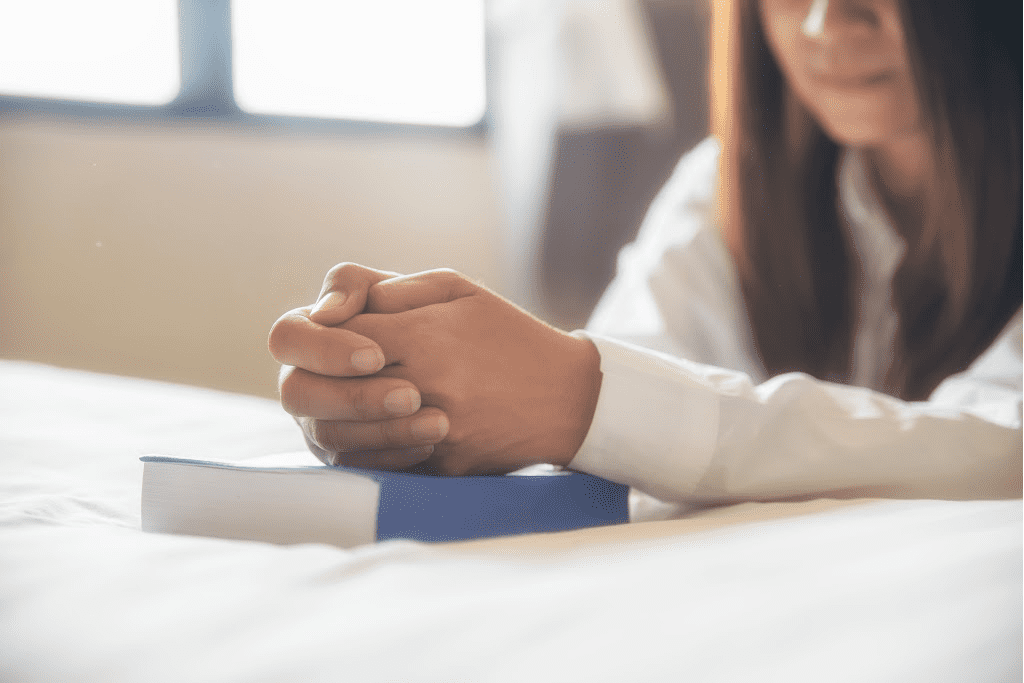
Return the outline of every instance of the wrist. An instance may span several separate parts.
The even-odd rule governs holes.
[[[569,343],[569,378],[567,386],[571,392],[567,402],[569,407],[566,445],[559,454],[557,465],[567,466],[575,456],[584,442],[588,433],[595,414],[602,382],[602,373],[600,367],[600,354],[595,344],[581,332],[566,335]]]

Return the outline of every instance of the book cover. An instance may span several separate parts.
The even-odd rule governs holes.
[[[284,543],[323,542],[348,547],[376,541],[398,538],[434,542],[565,530],[628,522],[628,487],[590,475],[540,467],[502,476],[471,476],[447,477],[310,464],[311,455],[304,453],[263,458],[240,464],[156,456],[143,456],[142,529],[148,531]]]

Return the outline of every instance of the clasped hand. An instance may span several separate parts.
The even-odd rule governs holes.
[[[329,272],[315,306],[290,310],[275,323],[269,338],[270,353],[283,365],[278,383],[283,407],[297,419],[312,450],[324,463],[393,470],[410,468],[442,474],[503,473],[536,463],[568,464],[584,440],[595,410],[601,382],[599,353],[591,342],[554,329],[496,294],[451,270],[439,270],[404,276],[343,263]]]

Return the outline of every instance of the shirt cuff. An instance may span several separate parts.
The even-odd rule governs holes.
[[[701,365],[584,331],[576,331],[572,335],[594,342],[601,356],[602,385],[594,417],[585,440],[568,467],[632,486],[664,500],[682,501],[696,490],[710,463],[717,440],[719,417],[718,394],[701,374]]]

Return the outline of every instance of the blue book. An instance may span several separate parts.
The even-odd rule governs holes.
[[[284,544],[316,542],[348,547],[384,540],[400,538],[434,542],[565,530],[628,522],[628,487],[593,476],[541,466],[502,476],[471,476],[449,477],[317,465],[309,453],[293,453],[234,463],[151,456],[143,456],[142,528],[146,531],[250,540]]]

